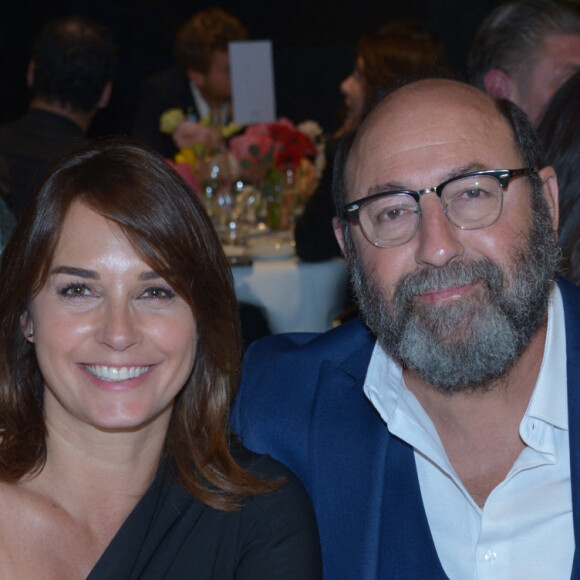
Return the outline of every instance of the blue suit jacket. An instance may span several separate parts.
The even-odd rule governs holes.
[[[246,446],[257,452],[269,454],[289,467],[297,474],[311,495],[317,516],[322,546],[325,577],[333,580],[385,578],[433,580],[446,577],[437,555],[423,506],[412,448],[393,435],[364,395],[363,384],[375,340],[360,322],[356,321],[322,335],[305,334],[279,335],[257,342],[247,353],[241,386],[232,414],[232,425]],[[572,493],[575,538],[580,531],[580,289],[562,281],[561,286],[566,317],[567,368]],[[576,549],[571,577],[580,580],[580,560]]]

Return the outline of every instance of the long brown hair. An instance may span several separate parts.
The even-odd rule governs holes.
[[[117,225],[143,260],[166,280],[189,304],[195,316],[198,330],[197,352],[191,376],[176,398],[165,442],[163,463],[184,487],[207,505],[224,510],[236,509],[244,497],[277,488],[280,482],[266,482],[252,477],[234,462],[229,450],[228,413],[240,371],[241,343],[237,305],[231,273],[214,229],[199,199],[165,161],[153,152],[130,140],[118,138],[92,142],[63,159],[44,182],[26,210],[3,254],[0,271],[0,481],[15,482],[41,470],[46,460],[46,431],[43,413],[44,384],[33,347],[23,336],[21,318],[28,310],[31,301],[44,285],[67,211],[74,202],[81,202]]]

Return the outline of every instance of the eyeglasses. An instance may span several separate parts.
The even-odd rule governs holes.
[[[343,206],[344,216],[359,224],[366,238],[374,245],[380,247],[392,247],[401,245],[412,239],[418,230],[422,213],[419,202],[422,195],[431,192],[436,193],[440,200],[444,213],[451,223],[464,230],[481,229],[492,225],[498,220],[502,210],[504,190],[514,178],[538,173],[536,169],[524,168],[522,169],[476,171],[456,176],[436,186],[417,191],[402,190],[388,191],[374,194]]]

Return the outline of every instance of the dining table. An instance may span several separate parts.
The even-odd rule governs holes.
[[[272,232],[255,239],[245,247],[233,246],[224,246],[224,250],[230,261],[237,300],[259,307],[264,314],[272,333],[301,332],[323,332],[332,328],[334,319],[344,310],[347,297],[347,265],[341,257],[321,262],[304,262],[296,256],[291,232]]]

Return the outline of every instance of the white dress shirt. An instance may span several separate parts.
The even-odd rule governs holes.
[[[212,111],[210,106],[203,96],[201,92],[194,83],[190,80],[190,86],[194,102],[195,102],[199,116],[199,118],[190,118],[189,120],[198,122],[211,115]],[[229,113],[229,105],[225,102],[221,108],[224,122],[227,118]]]
[[[405,386],[401,367],[376,344],[370,362],[364,386],[365,393],[387,424],[390,432],[413,446],[423,502],[438,555],[446,573],[451,579],[466,580],[570,579],[574,550],[574,541],[570,479],[564,315],[560,292],[555,286],[550,298],[546,343],[540,372],[528,407],[520,425],[520,435],[526,446],[503,481],[491,492],[482,509],[474,502],[455,472],[447,456],[434,425],[416,398]]]

